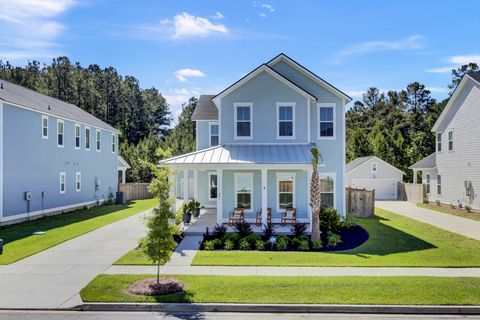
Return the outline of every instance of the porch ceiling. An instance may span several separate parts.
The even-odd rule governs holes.
[[[268,145],[223,145],[197,151],[187,154],[167,159],[160,161],[159,165],[205,164],[296,164],[307,165],[311,163],[310,150],[313,146],[312,144],[272,144]]]

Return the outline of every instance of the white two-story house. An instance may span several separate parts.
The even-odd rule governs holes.
[[[467,205],[475,209],[480,209],[480,201],[478,194],[480,186],[480,72],[472,72],[463,77],[432,129],[436,137],[436,151],[410,167],[414,172],[414,178],[416,183],[417,172],[422,171],[422,183],[426,184],[427,194],[429,201],[439,201],[444,204]]]
[[[310,149],[315,146],[321,149],[322,160],[319,166],[322,191],[321,197],[323,204],[337,209],[340,215],[345,216],[345,201],[344,197],[345,183],[345,120],[344,115],[345,105],[351,101],[350,97],[284,54],[280,54],[271,60],[261,65],[216,95],[204,95],[200,97],[192,117],[196,124],[196,151],[162,161],[161,165],[167,165],[176,172],[173,178],[177,198],[195,198],[216,214],[216,223],[227,222],[229,213],[236,207],[244,207],[245,219],[254,223],[257,211],[262,213],[262,223],[266,223],[267,210],[272,212],[273,223],[279,222],[283,211],[291,206],[297,210],[297,221],[311,223],[311,213],[309,202],[309,182],[312,172]]]

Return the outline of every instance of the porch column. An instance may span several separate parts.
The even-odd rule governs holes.
[[[183,200],[188,200],[189,198],[189,171],[188,169],[184,169],[183,171],[184,193]]]
[[[223,169],[218,169],[216,170],[217,176],[217,223],[222,225],[223,221],[223,173]]]
[[[198,201],[198,169],[194,169],[193,172],[193,180],[194,186],[193,195],[194,199]]]
[[[307,184],[306,188],[308,203],[307,201],[308,218],[309,222],[308,227],[308,232],[312,233],[312,209],[310,205],[311,201],[310,188],[310,183],[313,171],[312,169],[308,169],[307,171],[306,169],[307,175]]]
[[[267,221],[268,200],[267,185],[268,185],[267,170],[268,169],[265,168],[261,169],[261,199],[262,207],[261,205],[262,211],[262,223],[266,223]]]
[[[121,170],[122,174],[122,184],[125,184],[126,182],[126,169],[123,169]]]
[[[416,184],[417,184],[417,175],[418,171],[414,169],[413,170],[413,183]]]

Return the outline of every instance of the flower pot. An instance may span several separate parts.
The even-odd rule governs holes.
[[[195,218],[199,217],[200,213],[200,208],[196,208],[194,211],[193,215]]]
[[[183,217],[183,220],[184,224],[189,224],[191,222],[191,218],[192,216],[191,212],[186,212]]]

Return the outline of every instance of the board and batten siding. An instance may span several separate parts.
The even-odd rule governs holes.
[[[347,187],[356,187],[352,181],[356,179],[394,179],[398,182],[403,182],[403,176],[401,172],[384,163],[384,162],[374,158],[366,161],[357,167],[353,169],[346,173],[346,183]],[[377,172],[374,174],[371,169],[372,163],[377,163]]]
[[[48,115],[48,139],[42,139],[42,114],[7,104],[3,102],[3,146],[4,150],[3,165],[3,220],[10,220],[27,216],[28,210],[24,192],[28,191],[32,193],[29,211],[32,216],[58,208],[62,210],[77,205],[93,203],[97,200],[107,199],[110,193],[116,193],[118,179],[117,175],[118,165],[118,137],[117,133],[116,153],[112,153],[112,132],[101,129],[101,152],[96,151],[95,127],[90,126],[90,151],[85,150],[85,125],[81,124],[81,149],[75,149],[75,122],[64,119],[64,147],[57,147],[57,117]],[[66,172],[66,192],[60,194],[59,172]],[[77,192],[75,186],[75,172],[81,172],[81,190]],[[95,190],[95,178],[100,178],[99,190]],[[42,191],[46,193],[42,201]]]
[[[454,102],[442,125],[438,130],[442,135],[442,151],[436,153],[436,158],[438,174],[442,176],[442,195],[436,195],[436,174],[435,177],[435,186],[432,182],[432,186],[435,191],[430,197],[431,200],[439,200],[443,203],[456,205],[460,202],[464,204],[468,204],[464,182],[466,180],[471,180],[474,188],[475,198],[470,207],[480,210],[480,115],[480,85],[470,79],[465,85],[462,91]],[[452,151],[448,151],[448,132],[452,129],[454,136],[453,142],[454,146]]]

